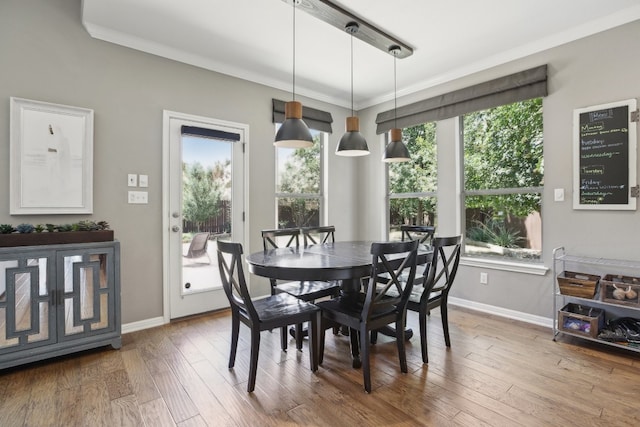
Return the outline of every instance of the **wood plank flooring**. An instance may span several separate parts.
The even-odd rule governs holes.
[[[173,322],[169,325],[124,335],[121,350],[99,349],[0,372],[0,426],[293,426],[536,426],[640,426],[640,354],[568,337],[553,342],[551,330],[453,307],[449,310],[452,348],[445,348],[439,314],[434,312],[429,323],[429,365],[422,365],[417,336],[408,345],[409,374],[400,374],[395,343],[382,335],[372,350],[372,394],[364,393],[361,370],[351,369],[347,336],[327,334],[324,362],[316,374],[309,371],[306,350],[298,352],[292,339],[287,353],[279,350],[279,331],[263,332],[256,389],[251,395],[247,391],[249,332],[243,325],[235,370],[227,369],[230,337],[230,316],[228,310]],[[409,325],[417,331],[417,314],[409,313]]]

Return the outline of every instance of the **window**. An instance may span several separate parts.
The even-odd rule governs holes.
[[[537,98],[462,115],[464,163],[464,201],[465,255],[507,258],[514,260],[540,260],[542,245],[541,199],[543,187],[543,141],[542,98]]]
[[[401,240],[400,225],[435,225],[436,219],[437,160],[435,135],[436,127],[434,122],[427,123],[403,129],[403,140],[407,145],[412,161],[404,163],[390,163],[388,171],[389,206],[389,240]]]
[[[277,228],[285,228],[315,226],[320,225],[323,202],[323,186],[322,171],[323,149],[326,133],[313,130],[311,130],[314,141],[312,148],[276,148],[276,194],[277,216]]]

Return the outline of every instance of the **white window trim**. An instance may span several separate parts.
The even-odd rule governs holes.
[[[514,262],[503,260],[482,258],[476,257],[462,256],[460,260],[460,265],[505,271],[542,276],[546,274],[550,269],[542,264]]]

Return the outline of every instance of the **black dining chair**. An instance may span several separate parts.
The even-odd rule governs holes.
[[[312,244],[320,244],[331,243],[335,242],[335,226],[320,226],[316,227],[304,227],[301,229],[303,236],[303,240],[305,248],[306,247]]]
[[[266,229],[262,230],[263,248],[265,251],[271,248],[288,247],[298,247],[300,239],[300,228],[285,228],[283,229]]]
[[[282,350],[286,350],[286,329],[290,325],[306,322],[310,324],[309,354],[311,371],[316,371],[318,367],[318,352],[317,345],[320,316],[319,308],[312,304],[308,303],[284,293],[253,301],[250,296],[246,283],[242,263],[242,244],[236,243],[217,241],[217,249],[219,268],[223,287],[230,304],[232,321],[232,330],[229,369],[234,367],[238,342],[240,321],[248,326],[251,332],[250,364],[247,391],[252,392],[255,387],[260,341],[260,332],[280,327],[283,338]]]
[[[414,285],[407,306],[408,310],[418,312],[421,343],[421,348],[423,363],[428,363],[427,340],[427,317],[432,309],[440,307],[445,343],[447,347],[451,347],[449,332],[447,303],[448,305],[448,296],[455,279],[460,259],[462,235],[449,237],[435,237],[432,242],[433,254],[430,266],[422,284]]]
[[[418,241],[396,242],[373,243],[371,247],[372,261],[371,273],[363,293],[356,294],[352,301],[339,297],[315,303],[322,311],[322,324],[320,329],[319,364],[323,361],[325,330],[326,324],[339,324],[349,328],[353,346],[359,344],[361,355],[365,391],[371,393],[370,355],[369,333],[395,322],[397,345],[401,372],[406,373],[408,369],[404,344],[404,328],[406,317],[406,308],[413,284],[416,267]],[[382,273],[388,273],[388,279],[383,285],[376,280]],[[399,278],[406,273],[409,280],[404,281]]]
[[[435,226],[419,225],[401,225],[400,229],[401,231],[401,241],[412,240],[419,240],[419,243],[428,246],[430,246],[435,233]]]
[[[432,245],[432,241],[434,237],[435,230],[435,226],[417,225],[401,225],[401,241],[414,240],[418,240],[420,245],[423,245],[429,247]],[[417,265],[415,280],[414,278],[414,286],[418,284],[422,284],[425,275],[427,274],[429,263]]]
[[[333,297],[338,295],[340,290],[340,283],[336,281],[296,281],[280,282],[275,279],[270,279],[272,295],[283,292],[291,295],[304,301],[312,302],[320,298],[329,296]],[[276,230],[262,230],[263,244],[264,250],[271,248],[299,246],[299,239],[300,229],[280,229]],[[334,241],[334,237],[335,227],[330,226],[324,227],[313,227],[303,228],[302,230],[306,247],[308,241],[322,241],[320,242]],[[296,326],[292,334],[296,341],[296,348],[301,350],[304,332],[301,324]],[[285,239],[281,240],[287,243],[283,246],[278,246],[278,237]]]

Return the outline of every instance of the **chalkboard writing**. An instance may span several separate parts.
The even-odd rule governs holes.
[[[629,199],[629,105],[624,105],[603,109],[583,112],[579,114],[579,145],[578,150],[579,160],[579,205],[623,205],[628,203]]]

